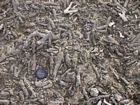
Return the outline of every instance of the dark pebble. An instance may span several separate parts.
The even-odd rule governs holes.
[[[36,70],[35,75],[37,79],[43,79],[47,77],[48,75],[48,71],[45,69],[40,67]]]

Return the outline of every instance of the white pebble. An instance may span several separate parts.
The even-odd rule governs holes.
[[[99,91],[95,88],[91,88],[90,91],[90,95],[93,96],[98,96],[99,95]]]

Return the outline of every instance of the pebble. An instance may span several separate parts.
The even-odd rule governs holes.
[[[99,95],[99,90],[98,92],[97,88],[91,88],[90,91],[90,95],[95,97]]]
[[[36,70],[35,75],[37,79],[43,79],[47,77],[48,75],[48,71],[45,69],[41,67],[40,67]]]

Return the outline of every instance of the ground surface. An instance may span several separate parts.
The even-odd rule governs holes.
[[[139,105],[140,103],[140,0],[47,0],[1,0],[0,3],[0,105]],[[38,74],[42,79],[37,78],[35,74],[37,69],[41,68],[48,72],[39,72]],[[48,73],[47,78],[44,73]]]

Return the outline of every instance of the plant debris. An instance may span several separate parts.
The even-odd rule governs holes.
[[[1,0],[0,3],[0,105],[140,105],[140,30],[140,0]]]

